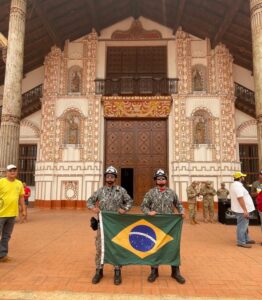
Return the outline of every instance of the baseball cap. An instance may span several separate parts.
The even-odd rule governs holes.
[[[233,174],[233,178],[237,179],[242,177],[246,177],[248,175],[241,173],[243,172],[236,172]]]
[[[11,164],[9,165],[7,165],[6,170],[10,171],[12,169],[17,169],[17,167],[15,165]]]

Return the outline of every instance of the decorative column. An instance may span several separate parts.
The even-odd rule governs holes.
[[[253,63],[255,86],[256,113],[257,121],[258,142],[259,156],[259,168],[262,169],[262,0],[250,0],[251,18],[252,39],[253,45]]]
[[[24,49],[25,26],[26,14],[26,6],[27,0],[12,0],[11,3],[8,40],[5,78],[3,99],[2,118],[0,133],[0,173],[4,171],[7,164],[13,163],[14,164],[18,164],[19,152],[19,144],[20,122],[22,99],[22,94],[21,96],[22,88],[23,65]]]

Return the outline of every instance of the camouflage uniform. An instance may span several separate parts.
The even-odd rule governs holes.
[[[160,214],[173,214],[174,212],[174,208],[176,208],[177,209],[179,213],[184,213],[184,209],[181,203],[178,198],[177,194],[173,191],[167,187],[164,191],[160,191],[159,187],[155,187],[151,189],[146,194],[141,205],[141,210],[146,214],[151,211],[155,211]]]
[[[187,188],[188,206],[189,212],[189,216],[191,224],[193,224],[197,223],[195,219],[196,219],[197,203],[197,199],[196,199],[199,193],[196,187],[195,183],[193,183]]]
[[[174,208],[176,208],[180,214],[184,213],[184,209],[175,192],[170,189],[166,187],[161,191],[159,187],[154,187],[147,192],[145,196],[141,205],[141,210],[147,215],[150,211],[154,211],[160,214],[174,214]],[[181,284],[185,283],[185,279],[181,276],[179,266],[171,266],[171,277],[177,280]],[[158,265],[154,265],[156,266],[151,266],[151,273],[148,278],[148,282],[153,282],[158,276]]]
[[[218,200],[221,201],[226,201],[229,194],[229,191],[225,188],[220,188],[220,190],[219,188],[217,192]]]
[[[177,194],[172,190],[170,188],[166,187],[167,175],[164,170],[158,169],[154,175],[154,179],[156,182],[156,186],[148,191],[145,195],[143,201],[141,205],[141,210],[146,214],[150,214],[150,212],[153,212],[152,217],[155,213],[160,214],[174,214],[175,207],[179,213],[184,214],[184,209],[181,203],[178,198]],[[171,265],[171,277],[175,279],[178,283],[183,284],[185,283],[185,279],[183,277],[180,273],[180,267],[176,265]],[[154,282],[159,275],[158,270],[158,266],[151,266],[151,272],[148,278],[148,282]]]
[[[214,196],[216,195],[216,191],[211,185],[212,183],[208,181],[205,185],[205,186],[200,189],[200,194],[203,195],[203,209],[204,221],[206,222],[208,218],[208,213],[209,215],[210,222],[214,222]]]
[[[253,197],[256,197],[259,192],[262,191],[262,184],[258,179],[256,182],[255,180],[252,184],[251,188],[251,192],[250,192]]]
[[[115,185],[111,187],[105,186],[97,190],[87,201],[87,207],[90,209],[94,208],[97,205],[101,211],[108,211],[117,212],[119,209],[130,210],[133,202],[132,198],[128,195],[126,190],[119,186]],[[98,229],[96,239],[96,256],[95,260],[97,269],[102,269],[101,260],[101,234],[100,229]]]

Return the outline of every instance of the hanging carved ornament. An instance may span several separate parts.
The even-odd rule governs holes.
[[[168,117],[170,112],[172,102],[171,97],[166,96],[160,97],[161,96],[151,97],[121,97],[115,96],[117,97],[103,97],[102,100],[104,104],[104,116],[107,117]]]
[[[131,25],[130,29],[126,30],[127,31],[118,30],[114,32],[113,33],[111,37],[112,40],[135,40],[162,39],[162,35],[159,31],[155,30],[145,30],[139,20],[134,20],[132,24]]]

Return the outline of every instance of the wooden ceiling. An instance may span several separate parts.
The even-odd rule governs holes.
[[[103,29],[130,16],[137,18],[143,16],[170,28],[175,32],[179,26],[182,26],[183,30],[198,37],[203,39],[207,37],[211,40],[212,48],[220,42],[227,46],[233,55],[235,63],[252,71],[252,46],[249,1],[245,0],[72,0],[28,0],[26,26],[25,51],[24,74],[42,65],[45,57],[50,50],[51,46],[55,44],[62,48],[66,39],[74,40],[90,32],[93,27],[98,33]],[[6,37],[8,36],[9,14],[11,0],[0,0],[0,30]],[[3,84],[4,78],[5,64],[0,59],[0,84]]]

